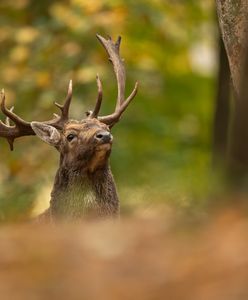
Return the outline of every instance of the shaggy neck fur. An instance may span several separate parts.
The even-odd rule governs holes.
[[[71,219],[80,219],[87,216],[91,217],[98,216],[109,216],[117,215],[119,211],[119,203],[115,185],[112,174],[107,163],[106,165],[90,174],[87,170],[78,170],[72,171],[61,165],[57,172],[53,189],[51,194],[50,211],[51,216],[56,218]]]

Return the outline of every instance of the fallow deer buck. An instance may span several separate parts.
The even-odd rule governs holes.
[[[109,130],[119,121],[122,114],[136,94],[138,86],[137,81],[131,94],[125,100],[125,83],[126,79],[124,63],[119,53],[121,38],[119,37],[115,43],[110,38],[106,39],[99,35],[96,36],[105,49],[113,66],[117,82],[118,90],[118,94],[114,113],[106,116],[98,116],[102,101],[102,83],[97,75],[98,94],[95,106],[93,110],[86,113],[86,118],[79,121],[75,120],[69,118],[69,109],[72,97],[72,81],[70,81],[67,96],[63,106],[55,102],[55,104],[61,111],[60,116],[55,114],[54,118],[50,120],[41,122],[26,122],[17,115],[10,109],[6,109],[4,92],[2,90],[1,109],[7,118],[5,124],[0,121],[0,136],[6,138],[10,145],[11,150],[13,150],[13,143],[15,139],[23,136],[36,135],[44,141],[53,146],[60,152],[60,164],[56,174],[54,185],[51,194],[50,207],[39,217],[52,220],[61,218],[72,219],[79,219],[87,215],[94,216],[113,216],[119,214],[119,202],[113,177],[108,162],[111,150],[113,138]],[[9,125],[9,120],[13,122],[13,126]]]

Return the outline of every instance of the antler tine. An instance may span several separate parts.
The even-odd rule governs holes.
[[[114,113],[106,116],[101,117],[97,118],[102,122],[112,127],[119,121],[122,114],[128,106],[132,100],[136,96],[138,89],[138,82],[136,82],[133,90],[129,96],[119,108],[120,109],[116,109]]]
[[[99,112],[101,107],[102,99],[103,92],[102,91],[102,84],[98,74],[97,73],[96,79],[98,90],[98,94],[96,104],[94,109],[92,113],[89,114],[89,118],[97,118]]]
[[[69,116],[69,110],[72,98],[72,80],[70,80],[69,83],[67,95],[65,100],[64,105],[62,105],[56,102],[54,103],[61,111],[61,118],[64,120],[68,120]]]
[[[10,121],[9,117],[6,117],[5,121],[5,125],[10,126]],[[13,105],[10,109],[11,113],[12,111],[13,113],[14,107]]]
[[[11,109],[7,109],[6,105],[5,104],[5,93],[3,89],[1,92],[1,108],[2,112],[6,115],[6,119],[5,124],[0,120],[0,136],[6,138],[10,146],[12,152],[13,148],[14,139],[21,136],[34,135],[35,135],[29,123],[25,121],[18,116],[13,112],[13,106]],[[9,119],[13,121],[15,125],[10,127],[10,123]]]
[[[125,110],[131,101],[137,93],[138,87],[138,82],[136,82],[135,87],[129,96],[125,101],[125,86],[126,76],[125,67],[123,61],[120,56],[120,51],[121,37],[119,36],[115,44],[109,36],[107,40],[98,34],[97,36],[98,40],[99,40],[107,52],[109,56],[109,58],[113,65],[116,78],[118,87],[118,93],[115,111],[114,113],[106,116],[101,117],[97,118],[102,122],[112,127],[116,123],[118,122],[122,114]]]
[[[5,104],[5,94],[4,89],[2,89],[1,94],[1,109],[4,114],[5,115],[17,125],[24,128],[29,126],[31,124],[25,121],[14,113],[13,110],[9,109],[11,110],[7,109],[7,108]]]

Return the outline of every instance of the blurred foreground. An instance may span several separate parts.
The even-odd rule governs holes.
[[[0,228],[0,291],[1,299],[35,300],[40,299],[99,299],[103,300],[120,299],[171,299],[203,299],[210,300],[248,299],[247,279],[248,275],[247,239],[248,219],[240,210],[226,209],[202,220],[194,222],[177,218],[171,213],[158,218],[153,217],[125,219],[114,222],[110,221],[86,222],[78,224],[60,224],[52,226],[37,224],[19,224],[5,225]]]

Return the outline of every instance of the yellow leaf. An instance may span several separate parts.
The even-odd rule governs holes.
[[[16,32],[16,34],[15,38],[18,43],[27,44],[32,42],[37,38],[39,34],[38,30],[35,29],[31,27],[24,27],[20,29]]]
[[[18,46],[14,48],[13,48],[11,52],[10,53],[10,59],[14,62],[21,62],[26,61],[30,54],[30,49],[28,47],[24,46]]]
[[[35,77],[36,77],[36,84],[40,87],[46,87],[50,85],[50,76],[48,72],[41,72],[37,73]]]

